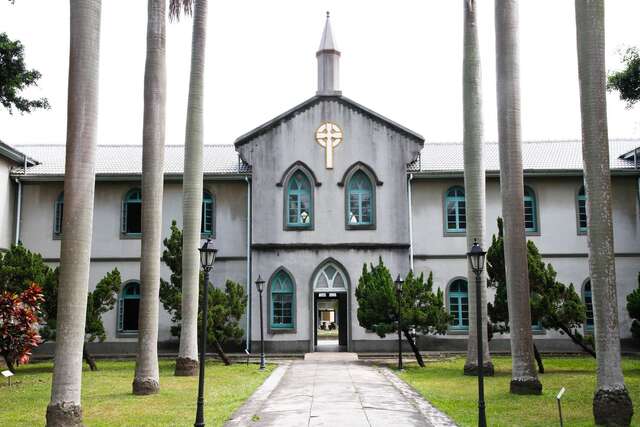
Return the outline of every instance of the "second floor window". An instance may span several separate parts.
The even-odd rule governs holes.
[[[121,231],[123,235],[138,236],[141,234],[141,208],[142,204],[141,191],[140,189],[131,189],[125,196],[123,200],[122,211],[122,220]]]
[[[312,224],[313,210],[312,204],[311,185],[309,179],[302,171],[298,170],[290,177],[287,187],[287,226],[297,228],[311,228]]]
[[[368,225],[373,224],[373,192],[371,180],[362,170],[358,170],[353,174],[349,180],[347,188],[347,201],[348,205],[347,210],[347,221],[349,226]]]
[[[577,200],[577,209],[578,231],[581,233],[587,233],[587,223],[586,196],[585,189],[582,185],[578,193]]]
[[[54,204],[54,214],[53,233],[56,238],[62,236],[62,228],[64,205],[64,193],[60,193]]]
[[[446,231],[454,233],[459,232],[465,232],[466,228],[466,206],[464,189],[460,186],[456,186],[451,188],[447,191],[445,205],[446,213],[445,211],[446,219]]]

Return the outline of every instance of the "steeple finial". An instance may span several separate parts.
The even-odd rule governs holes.
[[[326,21],[319,48],[316,55],[318,62],[318,94],[327,95],[331,95],[340,94],[339,85],[339,64],[340,54],[334,39],[330,23],[330,12],[326,11]]]

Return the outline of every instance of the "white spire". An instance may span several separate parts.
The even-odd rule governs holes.
[[[329,12],[327,12],[327,17],[319,48],[316,54],[318,65],[318,88],[317,93],[321,95],[333,95],[340,94],[339,85],[339,65],[340,53],[337,48],[333,35],[330,23],[330,19]]]

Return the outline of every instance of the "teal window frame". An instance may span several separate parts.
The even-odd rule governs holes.
[[[582,185],[578,191],[577,196],[577,221],[578,231],[581,235],[587,233],[588,225],[587,210],[586,205],[587,199],[584,185]]]
[[[368,174],[361,169],[356,169],[347,181],[346,190],[346,205],[345,216],[346,224],[349,229],[354,229],[361,228],[370,229],[375,226],[375,213],[376,209],[374,184]],[[354,223],[353,219],[357,220]]]
[[[312,229],[314,221],[314,206],[312,182],[308,175],[299,168],[292,173],[287,182],[286,188],[285,209],[285,229],[297,229],[299,230]],[[303,222],[302,217],[302,213],[306,210],[308,217],[308,222]],[[305,205],[308,207],[305,210]]]
[[[525,231],[531,233],[537,233],[539,230],[538,221],[537,202],[536,198],[535,193],[530,187],[526,186],[524,188],[524,217]],[[530,224],[528,227],[528,223]]]
[[[460,186],[453,186],[448,189],[446,193],[444,208],[445,229],[447,233],[466,233],[466,201],[464,188]]]
[[[121,235],[129,237],[140,237],[142,234],[142,196],[140,188],[135,188],[128,191],[123,199],[122,207],[121,222]],[[129,206],[135,204],[140,204],[140,232],[133,231],[129,231],[128,223],[129,217]]]
[[[125,300],[140,300],[140,287],[141,285],[139,281],[129,281],[123,285],[122,289],[118,297],[118,308],[117,329],[118,333],[131,334],[138,333],[138,329],[124,329],[124,320]],[[139,305],[138,307],[138,313],[139,311]]]
[[[593,332],[594,328],[593,298],[592,293],[591,284],[590,280],[586,280],[583,286],[583,300],[586,310],[586,317],[584,325],[584,330],[588,332]]]
[[[277,330],[282,330],[293,329],[295,325],[296,307],[295,288],[295,284],[291,275],[281,268],[272,277],[269,284],[269,313],[270,311],[269,320],[270,329]],[[290,322],[282,321],[288,316]],[[288,308],[282,306],[286,304],[290,304]],[[285,311],[289,312],[289,316]]]
[[[62,235],[62,225],[64,210],[64,192],[61,192],[54,202],[54,213],[53,230],[53,234],[54,238],[60,238]]]
[[[202,207],[201,220],[201,237],[206,238],[215,238],[215,198],[208,190],[204,190],[203,193]]]
[[[454,280],[449,284],[448,289],[447,304],[448,302],[449,314],[453,317],[448,328],[455,331],[468,331],[469,327],[469,305],[468,282],[466,279],[459,278]],[[464,307],[466,304],[466,318]],[[466,325],[464,324],[466,319]]]

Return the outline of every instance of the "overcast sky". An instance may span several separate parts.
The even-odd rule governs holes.
[[[462,133],[461,73],[462,53],[462,0],[416,1],[345,0],[209,1],[207,56],[205,79],[205,143],[231,143],[239,136],[315,94],[316,88],[316,53],[324,24],[326,10],[330,10],[334,35],[341,53],[341,88],[344,95],[423,135],[429,141],[460,141]],[[520,6],[522,122],[523,138],[539,140],[577,138],[580,134],[580,125],[574,6],[574,0],[522,0]],[[0,30],[23,42],[28,66],[39,70],[43,75],[38,88],[28,91],[29,96],[47,96],[53,108],[25,115],[0,110],[0,139],[10,144],[65,142],[69,31],[69,1],[54,0],[17,0],[14,4],[0,0]],[[143,82],[145,56],[146,0],[104,0],[102,16],[98,143],[140,144],[142,138]],[[168,86],[167,107],[167,143],[183,144],[190,56],[191,18],[168,24],[167,47]],[[606,30],[607,70],[619,69],[619,50],[629,46],[640,46],[640,30],[636,22],[640,13],[640,0],[617,0],[606,2]],[[497,140],[493,1],[479,0],[479,24],[483,80],[485,139]],[[608,96],[609,128],[610,137],[640,137],[640,106],[628,111],[615,93]]]

